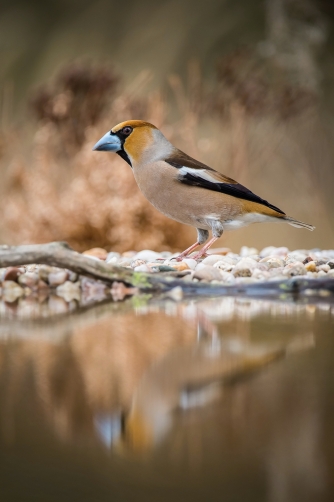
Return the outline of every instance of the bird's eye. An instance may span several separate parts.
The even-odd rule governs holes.
[[[122,129],[122,133],[127,136],[132,132],[132,127],[128,126],[127,126]]]

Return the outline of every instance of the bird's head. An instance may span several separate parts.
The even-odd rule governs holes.
[[[131,167],[135,164],[157,160],[172,149],[172,146],[158,129],[153,125],[147,122],[139,120],[130,120],[121,123],[115,126],[102,137],[94,146],[93,150],[114,152],[121,156]]]

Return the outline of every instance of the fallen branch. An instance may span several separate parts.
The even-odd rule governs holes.
[[[289,295],[295,298],[304,293],[310,298],[315,297],[333,301],[334,295],[334,279],[311,279],[300,276],[285,280],[273,281],[265,281],[257,283],[233,285],[229,286],[199,282],[185,281],[179,278],[179,273],[171,273],[167,275],[159,274],[139,273],[127,268],[108,264],[101,260],[96,260],[83,255],[73,250],[65,242],[54,242],[45,244],[14,246],[0,246],[0,267],[17,266],[31,264],[44,264],[67,269],[82,275],[94,278],[109,284],[116,282],[121,282],[127,285],[137,287],[139,290],[164,293],[176,287],[180,287],[186,296],[201,296],[242,295],[256,297],[275,298]]]
[[[116,281],[126,282],[130,284],[133,277],[133,271],[122,267],[114,266],[107,264],[101,260],[95,260],[73,250],[64,242],[51,242],[51,243],[31,245],[13,246],[0,246],[0,267],[18,266],[32,264],[43,264],[68,269],[79,274],[102,280],[109,283]]]

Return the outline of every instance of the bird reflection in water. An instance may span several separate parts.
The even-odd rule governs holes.
[[[62,321],[51,326],[33,324],[26,328],[24,339],[13,329],[13,338],[4,342],[1,349],[0,375],[13,384],[7,384],[8,398],[1,407],[1,414],[7,427],[7,437],[14,436],[12,415],[16,409],[15,402],[21,398],[22,388],[27,392],[39,401],[34,413],[40,413],[64,441],[75,441],[92,436],[108,448],[114,447],[118,451],[147,452],[166,438],[178,413],[186,413],[192,408],[207,406],[221,397],[226,386],[297,349],[311,347],[313,343],[312,334],[305,334],[278,340],[253,340],[250,331],[250,321],[267,312],[286,317],[300,314],[312,316],[312,308],[261,301],[244,301],[232,298],[176,304],[170,301],[162,305],[143,306],[124,314],[116,314],[105,308],[87,313],[84,320],[79,316],[67,325]],[[29,328],[33,335],[29,337]]]

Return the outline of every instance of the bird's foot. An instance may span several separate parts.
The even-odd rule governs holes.
[[[181,253],[179,256],[175,257],[174,257],[170,260],[174,260],[178,262],[181,262],[183,259],[188,257],[188,255],[186,254]]]
[[[200,244],[201,243],[197,242],[191,246],[184,251],[178,256],[171,259],[174,259],[179,262],[183,260],[185,258],[189,257],[190,253],[200,245]]]
[[[204,250],[203,254],[201,251],[195,254],[190,256],[189,258],[194,259],[196,261],[200,260],[198,259],[203,259],[207,257],[208,256],[209,256]]]

